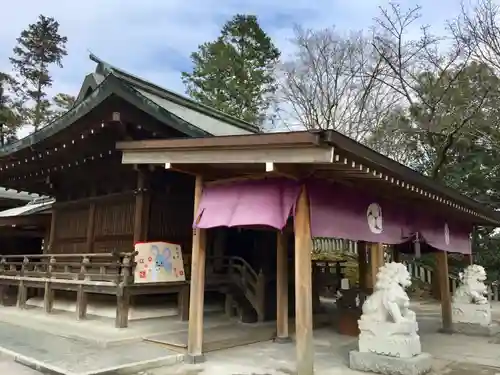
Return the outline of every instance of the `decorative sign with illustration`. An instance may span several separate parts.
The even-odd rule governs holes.
[[[139,253],[136,257],[136,263],[134,278],[134,283],[160,283],[180,281],[185,281],[185,275],[181,247],[180,245],[163,242],[148,242],[144,243],[139,243],[135,245],[135,250]]]
[[[383,223],[382,210],[381,206],[377,203],[371,203],[367,209],[367,220],[370,231],[375,234],[379,234],[383,232]]]

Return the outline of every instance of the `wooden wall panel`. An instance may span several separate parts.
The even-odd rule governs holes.
[[[78,238],[85,238],[87,229],[88,207],[84,208],[74,209],[66,209],[58,210],[57,214],[56,225],[56,240],[60,240]]]
[[[97,238],[105,236],[133,235],[135,202],[133,199],[123,202],[104,203],[102,204],[96,205],[95,230],[95,237]]]
[[[94,243],[94,253],[100,253],[116,251],[121,252],[129,252],[133,251],[133,245],[134,247],[132,236],[130,238],[126,239],[104,240],[100,241],[99,240]]]
[[[167,177],[156,181],[156,186],[151,198],[151,203],[149,223],[148,238],[149,241],[166,241],[180,244],[184,253],[191,254],[193,211],[194,181],[191,176],[167,175]]]
[[[93,233],[94,237],[90,243],[94,244],[90,252],[110,252],[112,251],[129,252],[133,250],[133,242],[132,244],[135,200],[133,196],[129,194],[119,199],[106,200],[105,197],[94,202],[95,206],[95,210],[94,231],[88,233]],[[87,229],[89,220],[90,202],[82,205],[82,201],[75,201],[74,205],[71,203],[64,202],[64,208],[57,209],[54,246],[52,252],[59,254],[65,253],[69,254],[82,253],[88,253],[87,238]]]

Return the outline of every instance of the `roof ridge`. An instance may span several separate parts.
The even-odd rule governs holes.
[[[161,92],[157,93],[153,92],[153,94],[162,94],[172,101],[179,101],[186,105],[197,108],[201,112],[216,118],[222,118],[234,125],[253,131],[258,132],[258,127],[255,125],[225,113],[212,107],[197,102],[190,98],[169,90],[154,83],[137,76],[122,69],[116,67],[110,64],[91,53],[88,57],[99,65],[96,68],[96,72],[103,74],[100,72],[115,73],[118,79],[122,77],[129,80],[131,84],[146,85],[142,89],[157,90]]]

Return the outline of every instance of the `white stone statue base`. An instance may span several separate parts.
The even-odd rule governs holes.
[[[360,331],[359,340],[359,352],[366,353],[375,353],[386,356],[401,358],[411,358],[421,353],[421,345],[418,333],[418,322],[406,322],[398,324],[390,322],[386,322],[382,323],[378,322],[365,321],[362,319],[358,321]]]
[[[454,323],[462,323],[477,324],[486,326],[491,324],[492,320],[491,315],[491,304],[484,304],[462,303],[454,302],[452,305],[452,317]]]
[[[350,351],[350,368],[352,369],[390,375],[419,375],[427,373],[431,370],[432,358],[428,353],[422,353],[420,339],[418,333],[418,323],[414,321],[410,321],[401,323],[383,322],[377,322],[360,319],[358,323],[360,331],[359,340],[359,350]]]
[[[497,334],[500,330],[497,324],[492,322],[491,311],[491,306],[489,303],[485,304],[478,304],[454,302],[452,305],[452,314],[453,328],[455,332],[467,335],[482,336],[491,336]]]
[[[429,373],[432,368],[432,356],[427,353],[422,353],[411,358],[400,358],[387,356],[374,353],[361,352],[357,351],[351,351],[349,354],[350,368],[354,370],[390,375],[421,375]]]

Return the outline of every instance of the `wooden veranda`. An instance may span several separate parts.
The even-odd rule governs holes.
[[[117,143],[117,148],[123,152],[122,159],[123,164],[154,165],[196,176],[196,183],[194,191],[195,211],[200,201],[204,187],[249,179],[261,179],[271,176],[282,176],[295,180],[313,176],[321,179],[339,181],[346,185],[367,189],[379,195],[440,211],[461,221],[476,224],[497,226],[500,222],[500,215],[470,199],[415,172],[333,131],[320,132],[302,132],[219,137],[203,139],[159,140]],[[299,375],[312,375],[313,371],[311,249],[311,233],[309,203],[306,187],[302,186],[295,210],[294,230],[295,236],[295,278],[297,370]],[[203,355],[203,317],[206,247],[206,229],[196,228],[193,232],[191,293],[189,318],[188,360],[199,361]],[[277,260],[277,337],[285,339],[289,336],[287,302],[288,297],[286,263],[283,239],[278,233]],[[447,265],[447,253],[440,250],[437,254],[437,268],[441,293],[443,330],[451,330],[451,301]],[[381,244],[374,244],[370,246],[372,262],[372,276],[383,261]]]

